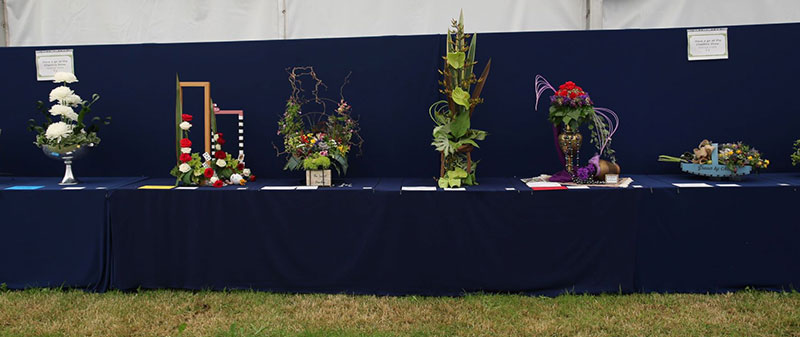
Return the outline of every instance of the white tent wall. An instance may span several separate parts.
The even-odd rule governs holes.
[[[800,22],[800,0],[491,0],[167,0],[0,0],[5,13],[7,31],[0,35],[0,45],[19,46],[220,41],[429,34],[440,34],[446,31],[450,18],[455,18],[463,8],[468,31],[487,32],[643,28],[711,26],[790,22]]]
[[[607,29],[693,27],[777,23],[800,22],[800,0],[603,0],[603,19],[602,28]]]
[[[5,0],[9,27],[9,46],[140,43],[279,39],[280,35],[280,14],[277,0],[64,0]]]
[[[585,28],[586,0],[494,0],[490,1],[428,0],[410,0],[398,1],[376,0],[354,0],[342,1],[320,0],[285,0],[287,12],[287,38],[303,38],[394,35],[444,34],[450,23],[450,19],[458,17],[459,11],[463,9],[467,31],[486,32],[505,32],[551,30],[580,30]]]

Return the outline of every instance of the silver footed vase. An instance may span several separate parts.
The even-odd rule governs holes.
[[[83,157],[94,144],[90,144],[88,145],[80,145],[65,147],[53,147],[46,145],[42,145],[42,150],[47,157],[57,160],[62,160],[65,165],[65,171],[64,176],[59,184],[60,185],[74,185],[81,182],[73,175],[72,166],[73,161]]]

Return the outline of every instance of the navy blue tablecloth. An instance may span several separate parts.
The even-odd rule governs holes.
[[[121,289],[146,288],[179,288],[198,289],[249,288],[273,291],[454,295],[469,291],[507,291],[554,295],[566,291],[598,293],[603,292],[633,291],[634,240],[638,211],[623,209],[638,200],[644,193],[627,193],[623,190],[601,190],[594,194],[553,194],[534,197],[524,185],[510,178],[482,179],[480,187],[465,191],[401,192],[404,181],[419,187],[419,180],[382,178],[373,189],[354,188],[343,194],[334,188],[301,191],[261,190],[262,185],[282,185],[274,182],[262,182],[245,190],[202,188],[195,190],[138,190],[136,185],[155,184],[160,181],[146,181],[114,191],[110,198],[113,262],[112,287]],[[359,185],[360,179],[351,179],[353,186]]]
[[[71,190],[58,185],[60,178],[18,178],[0,180],[0,212],[3,216],[0,239],[0,284],[5,283],[10,289],[21,289],[31,287],[74,287],[101,291],[107,288],[108,261],[107,256],[109,250],[106,211],[106,198],[109,190],[135,181],[141,178],[82,178],[82,184],[70,186]]]

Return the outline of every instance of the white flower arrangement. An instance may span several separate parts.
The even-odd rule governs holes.
[[[99,129],[100,124],[110,124],[110,117],[103,120],[96,116],[90,123],[84,123],[84,118],[90,111],[91,106],[100,98],[97,94],[93,95],[91,101],[85,101],[70,88],[66,84],[79,82],[73,73],[60,72],[55,74],[54,83],[61,83],[61,85],[51,90],[48,97],[50,102],[56,102],[48,110],[43,102],[38,102],[39,109],[48,121],[38,124],[32,118],[29,122],[29,130],[37,133],[35,144],[40,147],[45,146],[55,147],[57,151],[64,150],[69,150],[77,146],[98,144],[100,140],[96,133]],[[51,116],[59,118],[53,121]],[[75,107],[81,107],[77,112]]]

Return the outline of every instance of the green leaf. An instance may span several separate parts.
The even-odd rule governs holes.
[[[464,52],[457,52],[453,53],[448,53],[447,56],[447,64],[456,69],[460,69],[464,67],[465,59],[466,56]]]
[[[346,174],[348,167],[347,159],[344,157],[338,154],[334,154],[333,157],[336,162],[338,162],[339,166],[341,166],[342,170],[342,172],[338,172],[338,168],[336,173],[340,173],[342,175],[346,175]]]
[[[450,187],[461,187],[461,179],[459,178],[449,178],[448,181],[448,185],[449,183]]]
[[[454,147],[458,148],[463,145],[468,144],[472,145],[477,148],[479,148],[479,146],[474,140],[467,138],[468,139],[463,139],[458,142],[457,141],[457,146]]]
[[[473,71],[473,64],[475,59],[476,47],[476,43],[477,33],[473,33],[470,43],[470,45],[466,59],[466,76],[469,76]]]
[[[448,171],[446,175],[451,178],[466,178],[468,175],[466,171],[463,168],[457,167],[453,169],[449,171]]]
[[[180,140],[182,137],[182,131],[179,126],[182,120],[182,106],[181,93],[180,82],[178,74],[176,74],[176,120],[175,124],[176,134],[176,160],[180,153]]]
[[[302,165],[302,161],[298,158],[294,156],[291,156],[287,162],[283,169],[286,170],[298,170],[300,169]]]
[[[438,186],[441,188],[445,188],[449,187],[448,182],[448,178],[442,177],[441,176],[438,180]]]
[[[470,126],[470,121],[469,114],[466,110],[459,112],[456,116],[456,118],[452,121],[451,126],[451,133],[456,140],[464,136]]]
[[[465,91],[460,87],[459,88],[458,86],[453,89],[452,94],[452,99],[456,104],[466,107],[464,108],[469,108],[470,104],[469,101],[470,97],[469,93]]]

